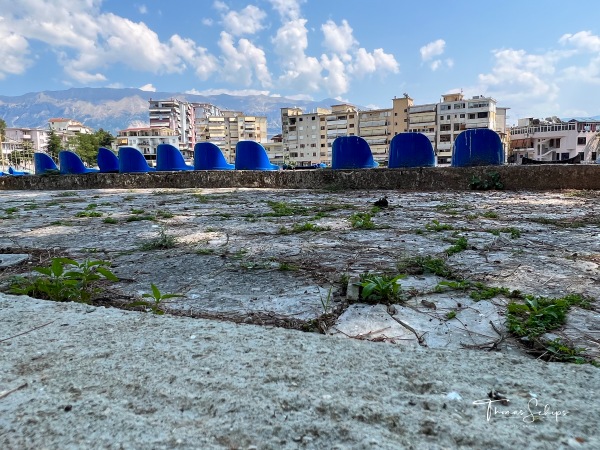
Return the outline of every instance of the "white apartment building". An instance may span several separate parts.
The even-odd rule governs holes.
[[[431,141],[434,150],[436,146],[437,130],[437,104],[431,103],[432,104],[415,105],[408,107],[408,132],[415,132],[424,134]]]
[[[91,128],[84,125],[80,122],[73,119],[67,118],[50,118],[48,121],[50,130],[54,131],[58,134],[64,135],[85,134],[93,134],[94,130]]]
[[[490,97],[476,96],[470,99],[465,99],[462,93],[442,95],[442,101],[438,103],[437,118],[438,126],[435,147],[438,163],[442,164],[451,162],[453,144],[457,136],[463,131],[469,129],[486,128],[498,132],[502,141],[506,144],[506,108],[501,108],[501,113],[497,116],[496,100]]]
[[[194,104],[176,99],[160,100],[155,100],[149,99],[149,123],[151,128],[168,128],[176,132],[179,137],[179,141],[178,146],[186,158],[190,158],[193,154],[193,149],[196,141],[195,122],[195,113]]]
[[[283,135],[279,134],[274,136],[267,142],[262,144],[264,147],[271,162],[272,163],[282,166],[287,163],[284,157],[283,147],[282,136]]]
[[[16,164],[11,156],[15,152],[20,152],[27,159],[33,159],[33,152],[45,151],[48,140],[49,131],[47,129],[31,128],[21,128],[7,127],[5,130],[4,140],[1,144],[0,151],[0,171],[8,170],[8,166]],[[30,164],[18,168],[30,169]]]
[[[567,122],[562,121],[555,116],[544,120],[531,118],[519,119],[517,126],[510,129],[510,138],[512,152],[515,163],[520,164],[524,157],[541,161],[555,161],[569,159],[579,155],[582,162],[594,162],[600,154],[600,121],[591,119],[574,119]]]
[[[177,132],[167,127],[141,127],[139,128],[130,128],[119,131],[116,140],[117,148],[127,146],[136,148],[142,152],[150,165],[156,166],[156,158],[157,148],[159,144],[170,144],[178,148],[180,141]]]

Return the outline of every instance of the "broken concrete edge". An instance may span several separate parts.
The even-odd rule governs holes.
[[[0,177],[0,190],[42,190],[164,188],[253,188],[345,190],[366,189],[422,191],[468,191],[477,178],[484,181],[494,174],[498,174],[504,190],[536,190],[543,191],[565,189],[600,190],[600,165],[536,165],[530,166],[485,166],[460,168],[456,167],[441,167],[398,169],[383,168],[355,170],[336,170],[326,169],[295,171],[198,171],[119,174],[115,173],[92,173],[80,175],[56,175],[6,176]]]

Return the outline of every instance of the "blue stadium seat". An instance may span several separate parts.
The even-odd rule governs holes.
[[[60,172],[58,167],[52,158],[46,153],[36,152],[34,155],[34,167],[36,175],[51,174],[57,174]]]
[[[270,163],[266,150],[261,144],[254,141],[239,141],[236,146],[235,170],[278,170],[280,169],[278,165]]]
[[[25,171],[19,171],[15,170],[12,166],[10,166],[8,172],[9,175],[18,176],[29,175],[30,173],[31,172]]]
[[[98,169],[94,169],[86,168],[80,157],[75,153],[71,151],[60,151],[58,156],[59,160],[60,173],[64,175],[69,174],[76,174],[95,173],[100,171]]]
[[[98,151],[97,160],[98,166],[101,173],[119,173],[119,161],[117,156],[110,150],[104,147],[100,147]]]
[[[364,169],[377,167],[380,165],[374,159],[369,145],[362,137],[356,136],[340,136],[334,140],[332,148],[332,169]]]
[[[233,170],[236,165],[228,163],[219,147],[213,143],[209,142],[201,142],[195,144],[194,151],[194,170]]]
[[[470,129],[462,132],[455,140],[451,166],[456,167],[479,166],[494,165],[502,165],[504,162],[504,150],[499,136],[495,131],[488,129]]]
[[[393,137],[390,143],[388,167],[393,168],[428,167],[435,166],[435,154],[430,140],[422,133],[407,132],[401,133]]]
[[[158,144],[157,150],[156,171],[183,171],[194,170],[194,166],[186,164],[183,156],[180,150],[171,144]]]
[[[119,161],[119,173],[145,173],[155,171],[156,169],[149,166],[143,154],[137,149],[133,147],[119,147],[119,153],[118,157]]]

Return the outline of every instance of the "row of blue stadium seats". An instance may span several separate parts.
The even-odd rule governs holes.
[[[160,144],[157,149],[156,167],[150,167],[144,156],[138,149],[131,147],[121,147],[118,152],[118,156],[106,148],[99,148],[97,160],[98,169],[87,168],[76,153],[69,151],[60,151],[58,165],[46,153],[34,153],[35,173],[39,175],[51,173],[70,174],[79,174],[95,172],[106,173],[144,173],[154,171],[223,170],[279,170],[280,166],[270,163],[266,150],[262,145],[253,141],[241,141],[237,143],[235,164],[228,163],[217,145],[207,142],[197,143],[194,149],[194,164],[190,165],[186,163],[182,154],[177,148],[169,144]],[[452,159],[452,166],[499,165],[504,164],[504,154],[502,144],[498,135],[489,129],[465,130],[456,138]],[[420,133],[402,133],[395,136],[390,143],[388,168],[425,167],[435,166],[435,154],[428,138]],[[343,136],[335,139],[332,146],[332,169],[358,169],[373,168],[379,165],[374,159],[369,144],[360,136]],[[10,168],[9,175],[25,175],[27,172],[18,172]],[[315,165],[314,168],[320,168],[324,165]]]

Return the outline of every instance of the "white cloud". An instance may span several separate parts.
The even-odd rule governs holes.
[[[143,4],[138,6],[138,10],[140,14],[144,14],[143,15],[148,13],[148,9],[147,9],[146,5]]]
[[[213,24],[213,20],[210,18],[203,18],[201,21],[202,24],[206,26],[212,26]]]
[[[338,96],[347,92],[349,85],[349,80],[346,73],[345,66],[342,60],[336,55],[329,57],[326,55],[321,55],[321,66],[329,73],[323,77],[323,84],[331,96]]]
[[[225,2],[220,0],[216,0],[213,4],[213,8],[219,11],[226,11],[229,9],[226,3]]]
[[[569,44],[576,48],[584,51],[593,52],[600,52],[600,37],[592,34],[590,31],[581,31],[574,34],[566,34],[562,36],[559,40],[561,44],[565,45]]]
[[[346,60],[350,59],[349,52],[357,43],[353,36],[353,31],[347,21],[343,20],[341,25],[338,26],[335,22],[329,20],[321,26],[324,37],[323,44],[325,48],[338,55],[343,59]]]
[[[0,65],[0,79],[2,79],[8,74],[16,75],[24,73],[30,65],[29,54],[29,45],[26,39],[22,36],[11,31],[6,28],[4,19],[0,17],[0,46],[0,61],[3,61]]]
[[[156,88],[150,83],[144,85],[138,88],[141,90],[144,91],[152,92],[156,92]]]
[[[246,34],[254,34],[263,29],[262,21],[266,18],[266,13],[257,7],[252,5],[249,5],[238,12],[234,11],[230,11],[225,14],[222,22],[225,29],[228,33],[234,36],[240,36]]]
[[[267,90],[245,89],[241,90],[221,89],[209,89],[198,91],[200,90],[192,89],[184,92],[193,95],[198,95],[209,96],[227,94],[225,95],[239,96],[262,95],[267,96],[272,94]]]
[[[440,60],[435,60],[430,63],[430,67],[432,71],[436,71],[442,65],[442,61]]]
[[[434,57],[442,55],[444,53],[446,44],[444,40],[438,38],[438,40],[431,42],[420,48],[420,52],[422,61],[428,61],[434,58]]]
[[[269,0],[272,6],[280,15],[283,20],[287,20],[291,21],[296,20],[301,18],[301,5],[307,0]]]
[[[219,46],[222,52],[221,59],[223,63],[222,71],[222,75],[225,80],[232,82],[241,83],[247,86],[251,84],[254,78],[264,87],[270,86],[271,82],[271,77],[267,66],[266,57],[264,51],[256,46],[248,40],[243,38],[238,41],[238,47],[235,46],[231,35],[224,31],[220,34]]]
[[[384,75],[388,73],[399,73],[399,65],[394,56],[390,54],[386,54],[381,48],[376,50],[372,53],[369,53],[365,48],[359,48],[356,53],[354,62],[350,69],[353,74],[360,78],[368,74],[377,73]]]
[[[272,40],[274,50],[280,59],[283,72],[278,81],[280,85],[296,90],[315,92],[319,90],[321,86],[321,74],[322,68],[317,58],[308,56],[305,53],[308,46],[308,31],[306,27],[307,20],[299,18],[284,23],[277,31],[276,35]]]

